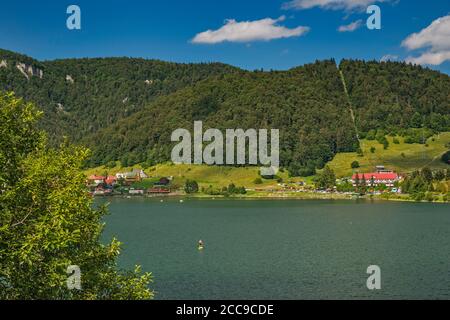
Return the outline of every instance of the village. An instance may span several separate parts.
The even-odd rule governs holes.
[[[113,175],[107,175],[103,176],[97,175],[92,175],[88,177],[87,186],[91,195],[96,196],[129,195],[129,196],[136,195],[166,195],[171,193],[170,185],[173,177],[163,177],[156,180],[151,178],[141,169],[134,169],[130,172],[120,173]],[[149,183],[140,183],[146,181]]]
[[[398,194],[402,193],[400,183],[403,177],[399,174],[380,165],[375,168],[373,172],[362,173],[356,172],[351,177],[335,179],[327,186],[320,187],[317,183],[300,180],[278,181],[274,180],[274,183],[259,186],[247,187],[242,187],[246,191],[238,194],[241,196],[245,194],[247,196],[269,194],[273,196],[288,195],[303,193],[317,194],[319,195],[328,194],[354,196],[367,194],[372,195],[381,195],[386,193],[393,194]],[[173,176],[164,177],[150,176],[141,169],[133,169],[128,172],[120,172],[113,175],[106,174],[102,175],[93,174],[88,177],[86,184],[92,196],[146,196],[151,197],[162,196],[185,195],[187,193],[184,183],[175,183]],[[210,193],[203,187],[192,193],[203,193],[206,195],[219,195]],[[230,185],[234,186],[231,181]],[[211,190],[212,186],[208,188]]]

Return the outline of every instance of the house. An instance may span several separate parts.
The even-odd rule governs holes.
[[[91,185],[95,185],[97,186],[101,184],[105,183],[105,179],[107,179],[103,176],[92,175],[88,177],[88,184]]]
[[[391,170],[389,170],[385,168],[386,167],[382,165],[378,165],[377,167],[376,165],[376,172],[379,173],[395,173]]]
[[[101,188],[100,186],[96,188],[93,193],[94,196],[105,196],[110,195],[112,194],[112,190],[110,189],[106,189],[102,187]]]
[[[112,186],[116,184],[117,180],[115,176],[108,176],[107,178],[106,176],[105,183],[108,185]]]
[[[162,177],[164,178],[161,178],[158,182],[154,183],[154,187],[164,187],[169,185],[170,184],[170,180],[168,178]]]
[[[139,172],[132,171],[132,172],[121,173],[117,173],[115,177],[116,179],[116,181],[122,180],[126,183],[124,184],[132,184],[132,183],[141,181],[141,177],[139,173]]]
[[[139,174],[139,175],[141,179],[145,179],[149,177],[148,176],[143,170],[139,169],[133,169],[133,172]]]
[[[149,189],[148,188],[147,193],[152,194],[167,194],[171,192],[170,189],[164,188],[163,188],[154,187]]]
[[[397,173],[390,171],[392,172],[386,172],[364,173],[357,173],[352,176],[352,182],[353,186],[356,186],[356,180],[359,180],[359,184],[361,184],[361,181],[365,179],[367,187],[368,186],[372,186],[384,185],[388,187],[394,187],[395,182],[397,182],[401,179]],[[373,185],[372,185],[372,181],[373,181]]]
[[[116,180],[125,179],[125,177],[126,173],[116,173],[115,178],[116,176]]]
[[[142,189],[133,189],[133,188],[129,190],[129,194],[132,195],[142,195],[144,194],[144,190]]]
[[[122,173],[117,173],[116,175],[116,179],[119,180],[125,180],[126,183],[129,184],[136,182],[138,182],[149,177],[148,176],[142,169],[134,169],[130,172]]]
[[[125,173],[125,182],[130,184],[132,183],[141,181],[141,178],[138,172],[129,172]]]

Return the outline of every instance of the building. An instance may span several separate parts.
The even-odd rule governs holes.
[[[143,170],[138,169],[134,169],[133,172],[138,173],[141,179],[145,179],[149,177],[148,176]]]
[[[135,172],[127,172],[125,175],[125,182],[128,184],[132,184],[132,183],[141,181],[141,177],[140,177],[139,173]]]
[[[125,179],[126,173],[116,173],[115,177],[116,177],[117,180],[124,179]]]
[[[357,173],[352,176],[352,182],[353,186],[357,186],[357,179],[359,181],[359,185],[361,185],[361,181],[365,179],[366,183],[366,186],[371,186],[369,187],[375,186],[384,185],[388,187],[394,187],[395,182],[397,182],[401,179],[397,173],[390,171],[392,172],[386,172],[364,173]]]
[[[171,192],[171,190],[166,188],[162,188],[154,187],[147,190],[148,195],[149,194],[167,194]]]
[[[154,183],[154,187],[165,187],[169,185],[170,185],[170,180],[168,178],[164,177],[159,180],[159,181]]]
[[[97,186],[104,183],[106,178],[103,176],[92,175],[88,177],[88,183],[89,185],[93,185]]]
[[[105,182],[107,185],[114,186],[116,184],[117,180],[115,176],[108,176],[105,180]]]
[[[140,178],[139,172],[128,172],[124,173],[117,173],[116,176],[116,181],[117,181],[121,180],[125,182],[125,184],[129,185],[133,183],[141,181],[141,176]]]
[[[379,173],[395,173],[391,170],[389,170],[385,168],[386,167],[382,165],[378,165],[377,167],[376,165],[376,172]]]
[[[119,173],[116,174],[116,179],[119,180],[123,180],[128,184],[141,181],[143,179],[149,178],[148,177],[148,176],[143,170],[139,169],[133,169],[131,172]]]
[[[144,195],[144,192],[146,192],[142,189],[133,189],[133,188],[129,190],[129,194],[132,195]]]
[[[97,187],[93,192],[92,194],[95,196],[105,196],[112,195],[112,189],[106,189],[102,187]]]

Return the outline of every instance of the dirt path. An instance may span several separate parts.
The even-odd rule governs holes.
[[[350,115],[351,116],[355,131],[356,135],[356,137],[361,145],[360,137],[359,139],[358,129],[356,124],[356,120],[352,104],[349,96],[345,79],[342,71],[338,68],[340,76],[344,89],[345,94],[347,99],[348,107]]]

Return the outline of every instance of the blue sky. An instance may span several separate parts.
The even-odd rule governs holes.
[[[0,19],[0,48],[17,51],[42,60],[74,57],[132,56],[182,62],[205,62],[218,61],[249,69],[286,69],[321,59],[334,58],[338,60],[343,58],[380,59],[388,54],[393,59],[409,59],[424,64],[432,61],[434,68],[450,74],[450,0],[321,0],[299,0],[286,7],[287,0],[230,0],[224,1],[202,0],[172,0],[168,1],[144,0],[119,1],[115,0],[82,0],[60,1],[9,1],[1,4]],[[382,30],[368,30],[365,24],[369,15],[365,13],[365,7],[374,2],[382,9]],[[81,8],[81,30],[68,30],[66,26],[66,8],[74,3]],[[338,28],[359,21],[360,27],[351,32],[339,32]],[[247,35],[243,23],[247,21],[256,33]],[[235,20],[234,25],[224,29],[227,19]],[[358,3],[362,6],[350,7],[348,3]],[[441,17],[441,23],[431,24]],[[211,30],[210,35],[200,33]],[[315,5],[326,2],[327,6]],[[410,37],[414,32],[419,35]]]

